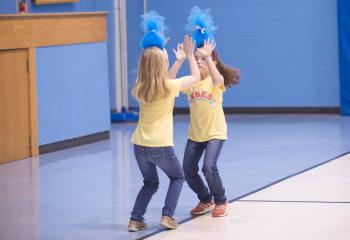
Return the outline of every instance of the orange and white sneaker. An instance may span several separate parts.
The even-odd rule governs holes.
[[[227,215],[228,213],[229,205],[227,201],[226,203],[222,204],[216,204],[212,212],[212,217],[223,217]]]
[[[196,205],[196,207],[191,210],[191,214],[194,215],[201,215],[209,212],[213,210],[214,206],[214,201],[212,200],[211,199],[208,203],[200,202]]]

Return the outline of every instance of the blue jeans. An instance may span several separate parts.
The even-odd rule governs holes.
[[[221,204],[226,202],[225,190],[222,183],[217,166],[217,161],[224,142],[224,140],[212,139],[208,141],[204,142],[196,142],[188,139],[184,155],[183,168],[185,174],[185,178],[190,188],[197,194],[198,198],[201,202],[208,203],[214,196],[214,202],[217,204]],[[202,171],[204,175],[209,188],[209,190],[198,173],[199,169],[198,164],[205,149],[204,161]]]
[[[170,181],[166,197],[164,206],[162,210],[162,215],[173,217],[178,201],[180,193],[181,192],[184,180],[184,175],[180,163],[175,154],[173,147],[147,147],[138,145],[134,145],[134,154],[143,177],[143,185],[137,196],[133,210],[131,214],[131,220],[140,221],[144,220],[143,216],[150,201],[153,195],[157,190],[159,186],[159,180],[156,166],[163,170],[165,174],[169,177]]]

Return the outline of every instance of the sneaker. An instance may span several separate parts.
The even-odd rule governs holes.
[[[194,215],[201,215],[209,212],[213,210],[214,206],[214,202],[215,201],[211,200],[207,203],[201,202],[198,203],[196,207],[191,210],[191,214]]]
[[[229,204],[227,202],[223,204],[219,204],[215,205],[215,206],[212,212],[212,217],[223,217],[227,215],[228,213]]]
[[[143,222],[138,221],[130,220],[128,226],[128,231],[131,232],[135,232],[141,230],[147,229],[147,224]]]
[[[164,215],[163,215],[160,220],[160,225],[168,229],[175,229],[179,226],[178,225],[175,219],[171,217]]]

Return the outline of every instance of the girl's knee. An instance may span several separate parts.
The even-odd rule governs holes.
[[[203,174],[206,176],[217,172],[218,170],[216,166],[214,165],[204,165],[202,169]]]
[[[185,176],[183,173],[179,175],[174,177],[173,176],[169,177],[171,181],[184,182],[185,180]]]
[[[156,192],[158,190],[159,186],[159,182],[145,181],[144,182],[144,186],[151,192]]]

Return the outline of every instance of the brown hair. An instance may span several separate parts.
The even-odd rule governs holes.
[[[231,87],[231,86],[239,84],[240,80],[240,72],[238,68],[233,68],[224,64],[220,59],[219,60],[218,53],[214,50],[213,49],[211,56],[214,62],[215,61],[216,62],[216,66],[218,70],[223,77],[224,79],[224,83],[225,87]]]
[[[140,57],[139,61],[138,70],[138,77],[135,85],[133,89],[132,94],[137,100],[143,103],[150,103],[156,100],[167,97],[169,96],[170,90],[167,84],[167,77],[168,79],[167,70],[167,66],[165,54],[159,48],[155,47],[151,47],[144,50]]]

